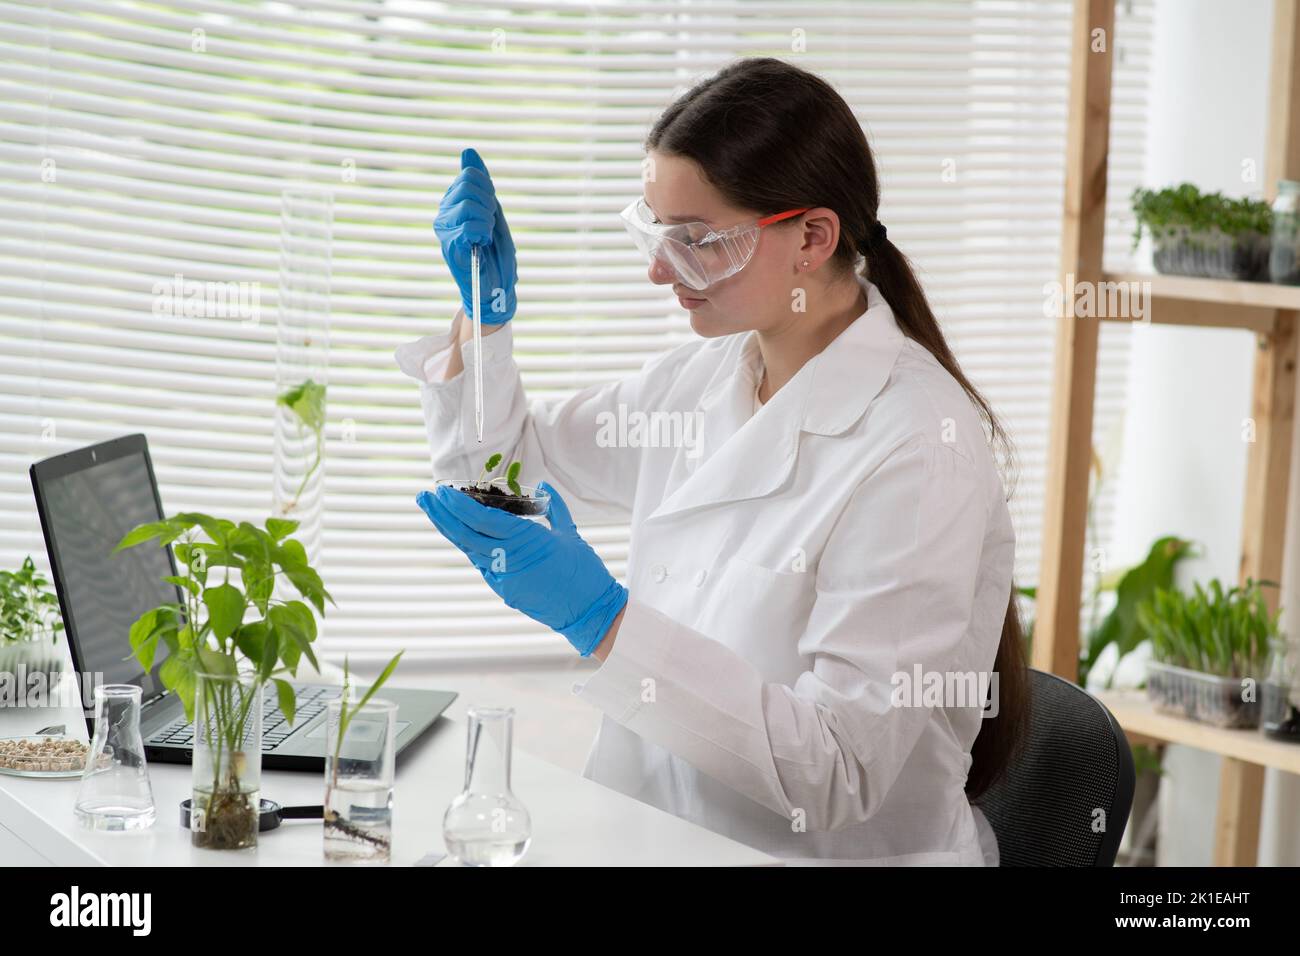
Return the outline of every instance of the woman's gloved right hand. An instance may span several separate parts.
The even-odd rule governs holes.
[[[462,151],[460,171],[442,198],[434,224],[444,260],[458,284],[466,317],[473,318],[471,245],[479,245],[481,316],[484,325],[501,325],[513,317],[517,304],[515,290],[517,277],[515,247],[491,179],[481,158],[473,148]]]

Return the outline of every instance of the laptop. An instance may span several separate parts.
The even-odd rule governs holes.
[[[163,603],[181,601],[178,587],[161,579],[177,573],[171,548],[143,545],[112,554],[113,548],[130,529],[141,523],[161,520],[164,515],[145,436],[137,433],[53,457],[31,465],[30,475],[73,664],[79,683],[85,675],[102,674],[102,682],[132,684],[142,688],[141,732],[148,761],[192,763],[192,726],[179,699],[163,685],[158,673],[169,651],[162,641],[152,668],[147,674],[133,653],[128,636],[131,624],[144,612]],[[273,684],[266,689],[263,709],[262,762],[264,768],[324,772],[326,704],[341,694],[341,687],[294,683],[297,716],[291,727],[279,707]],[[432,726],[457,695],[453,692],[398,688],[386,683],[378,695],[398,704],[395,747],[397,756]],[[86,714],[88,733],[93,734],[94,711]]]

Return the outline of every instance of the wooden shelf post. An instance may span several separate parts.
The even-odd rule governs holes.
[[[1033,666],[1073,681],[1078,679],[1079,626],[1089,483],[1099,323],[1096,318],[1076,318],[1068,307],[1059,322],[1055,348],[1053,393],[1042,549],[1042,568],[1038,584],[1032,651]],[[1075,0],[1072,30],[1068,131],[1060,279],[1066,303],[1072,302],[1074,282],[1101,282],[1102,272],[1114,37],[1114,0]]]

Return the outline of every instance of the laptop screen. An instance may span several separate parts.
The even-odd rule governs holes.
[[[47,541],[63,604],[66,632],[76,651],[76,665],[83,675],[101,673],[103,683],[129,683],[142,686],[146,700],[163,690],[156,670],[169,652],[165,643],[159,642],[153,674],[147,675],[133,654],[129,639],[130,627],[142,613],[163,603],[177,601],[177,589],[161,579],[174,573],[167,549],[150,542],[113,554],[113,548],[130,529],[140,523],[161,520],[151,473],[142,445],[114,458],[106,454],[80,456],[73,469],[45,476],[40,482]]]

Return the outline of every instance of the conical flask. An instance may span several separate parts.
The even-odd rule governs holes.
[[[510,781],[512,734],[514,712],[512,708],[473,707],[468,712],[465,788],[449,805],[443,820],[444,839],[448,853],[463,864],[474,866],[512,866],[524,856],[531,840],[532,828],[528,811],[511,790]]]
[[[82,777],[75,809],[78,820],[88,828],[111,831],[137,830],[151,826],[155,819],[155,808],[140,730],[141,688],[127,684],[98,685],[94,691],[96,714],[95,733]]]

